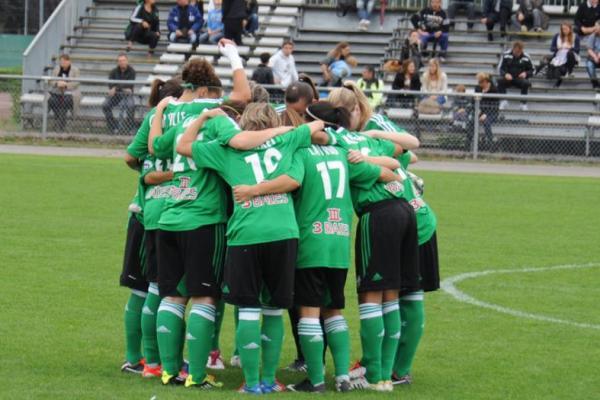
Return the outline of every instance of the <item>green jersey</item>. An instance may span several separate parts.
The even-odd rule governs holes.
[[[163,112],[163,132],[164,132],[173,127],[178,125],[191,116],[198,116],[206,109],[211,109],[220,106],[223,101],[221,98],[216,99],[200,98],[201,99],[196,99],[189,102],[181,102],[177,100],[171,100]]]
[[[337,145],[347,150],[359,150],[363,155],[370,156],[388,156],[393,157],[395,150],[395,146],[389,141],[374,139],[359,133],[350,132],[343,128],[336,130],[330,128],[326,128],[326,132],[329,137],[330,144]],[[366,189],[355,185],[351,185],[351,189],[352,199],[356,212],[360,214],[365,206],[385,200],[404,198],[404,187],[402,183],[394,181],[389,183],[378,182]]]
[[[367,163],[349,164],[347,160],[347,151],[340,147],[311,145],[311,147],[297,151],[294,157],[294,164],[288,175],[300,183],[301,187],[294,196],[294,203],[300,236],[297,263],[297,268],[326,267],[347,269],[350,261],[350,237],[352,229],[353,209],[350,193],[350,184],[366,190],[376,183],[381,172],[381,168]]]
[[[268,179],[272,179],[286,172],[291,168],[294,154],[297,149],[310,146],[311,140],[309,126],[303,125],[284,135],[275,137],[259,147],[246,151],[240,151],[221,145],[218,140],[207,143],[194,143],[192,148],[193,160],[198,167],[215,169],[231,187],[238,185],[253,185]],[[291,195],[287,193],[270,195],[258,196],[244,203],[235,203],[233,213],[228,223],[228,245],[246,245],[298,238],[298,229]]]
[[[171,231],[187,231],[203,226],[227,222],[227,206],[226,187],[222,179],[214,172],[196,164],[191,158],[182,156],[176,152],[176,146],[189,124],[194,121],[195,117],[189,117],[181,123],[154,140],[153,146],[157,157],[171,156],[173,160],[172,169],[174,174],[170,196],[166,198],[159,222],[160,229]],[[197,143],[208,142],[217,138],[219,132],[226,134],[232,131],[239,132],[237,124],[227,117],[216,117],[206,122],[197,137]]]
[[[381,130],[391,132],[395,132],[406,133],[405,129],[400,127],[394,122],[384,115],[378,114],[374,114],[368,121],[363,131],[372,130]]]
[[[148,153],[148,139],[153,119],[156,112],[156,108],[153,108],[146,114],[142,122],[131,143],[127,148],[127,153],[136,158],[144,160]]]
[[[149,185],[145,184],[144,179],[147,174],[156,171],[166,172],[170,170],[171,166],[171,159],[159,159],[149,154],[144,161],[142,172],[140,178],[140,189],[142,208],[144,210],[143,217],[144,226],[146,230],[154,230],[159,228],[159,221],[165,200],[170,194],[172,186],[171,182],[167,182],[157,185]]]

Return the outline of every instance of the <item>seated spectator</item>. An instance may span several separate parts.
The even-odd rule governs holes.
[[[426,92],[440,93],[440,95],[429,95],[429,99],[436,100],[441,105],[446,102],[446,98],[444,94],[448,91],[447,81],[447,77],[446,73],[442,71],[438,60],[434,58],[429,61],[427,70],[423,74],[421,80],[422,85],[421,87],[421,91]]]
[[[596,89],[600,88],[600,85],[596,73],[596,68],[600,67],[600,20],[595,25],[595,33],[589,38],[588,47],[587,54],[588,52],[588,59],[586,64],[586,68],[589,76],[591,80],[592,86]]]
[[[224,33],[224,37],[234,42],[238,46],[242,45],[243,24],[247,17],[246,0],[225,0],[223,3],[223,13]]]
[[[50,83],[50,96],[48,103],[49,109],[54,113],[56,120],[56,131],[64,131],[66,127],[67,118],[67,112],[71,111],[72,115],[77,114],[81,97],[79,86],[79,82],[73,81],[52,80]],[[60,56],[59,65],[53,69],[52,77],[71,78],[80,78],[80,72],[78,68],[72,65],[69,55],[65,54]]]
[[[540,72],[542,69],[546,68],[546,77],[549,79],[556,79],[555,87],[559,87],[562,82],[562,78],[566,75],[571,75],[574,67],[579,63],[580,42],[578,37],[574,32],[570,23],[565,22],[560,25],[560,32],[553,37],[551,48],[552,55],[544,58],[536,69],[536,74]]]
[[[471,99],[465,96],[457,96],[452,98],[452,109],[453,125],[462,129],[466,129],[472,112]],[[454,93],[462,94],[466,93],[466,88],[463,84],[458,84],[454,89]]]
[[[509,24],[512,11],[513,0],[484,0],[482,7],[482,16],[481,23],[486,25],[488,33],[488,41],[493,41],[493,36],[492,31],[495,24],[499,22],[502,37],[504,37],[506,32],[506,26]]]
[[[496,121],[499,114],[499,98],[482,98],[480,102],[480,108],[478,117],[480,126],[483,126],[485,135],[484,138],[484,148],[491,149],[493,142],[492,126]],[[494,85],[489,74],[483,73],[478,73],[476,77],[479,85],[475,88],[475,93],[492,94],[497,94],[498,90]],[[473,135],[473,126],[470,126],[467,130],[467,150],[471,148],[471,144]]]
[[[449,21],[445,12],[441,7],[441,0],[430,0],[430,6],[423,9],[417,14],[412,16],[411,21],[415,29],[417,29],[420,36],[422,46],[424,51],[426,51],[428,42],[434,41],[434,51],[438,43],[440,47],[439,58],[444,63],[448,46],[448,41]],[[432,52],[432,57],[436,56]]]
[[[134,84],[123,84],[109,83],[109,89],[108,96],[105,101],[102,108],[107,122],[107,126],[112,134],[122,133],[126,133],[134,127],[134,117],[135,105],[133,95]],[[123,53],[117,57],[117,66],[109,73],[109,80],[114,80],[133,81],[136,77],[136,71],[129,65],[127,55]],[[120,110],[120,115],[124,110],[127,116],[125,121],[121,124],[113,117],[113,110],[117,106]]]
[[[160,25],[158,9],[155,4],[155,0],[146,0],[140,2],[133,12],[130,17],[130,22],[125,32],[125,36],[128,41],[127,51],[130,51],[134,42],[149,45],[149,54],[152,56],[160,38]]]
[[[258,5],[257,0],[246,0],[246,11],[247,17],[244,21],[244,30],[243,34],[248,37],[253,36],[258,29],[259,25],[258,10]]]
[[[470,31],[473,28],[475,16],[475,9],[474,0],[450,0],[450,3],[448,7],[448,17],[450,21],[450,27],[454,28],[455,24],[454,19],[455,21],[456,10],[466,10],[468,20],[467,27]]]
[[[536,32],[541,32],[548,28],[548,17],[543,10],[543,0],[518,0],[519,7],[514,17],[515,26],[520,27],[521,32],[526,32],[533,29]]]
[[[275,83],[286,87],[293,82],[298,80],[298,76],[293,55],[294,45],[292,41],[285,41],[280,50],[275,53],[269,60],[269,65],[272,69]]]
[[[422,51],[420,37],[418,32],[416,29],[412,29],[402,45],[401,52],[401,60],[403,61],[408,59],[412,59],[415,63],[417,70],[423,66],[422,59]]]
[[[588,0],[581,3],[578,8],[574,19],[575,33],[578,35],[585,45],[587,45],[588,38],[595,34],[595,24],[600,18],[600,8],[598,5],[598,0]]]
[[[403,62],[401,71],[396,74],[392,86],[392,90],[402,90],[421,91],[421,81],[414,60],[410,59],[407,59]],[[415,95],[404,94],[400,95],[392,95],[387,101],[399,107],[408,108],[413,108],[415,105]]]
[[[204,14],[204,5],[203,1],[199,0],[190,0],[189,3],[190,6],[196,8],[198,11],[202,20],[203,20]]]
[[[224,30],[224,25],[222,21],[222,7],[221,9],[222,0],[213,0],[214,7],[208,11],[207,20],[207,31],[201,34],[199,38],[199,43],[206,43],[217,44],[220,39],[224,37],[223,28]]]
[[[350,79],[352,73],[352,69],[358,65],[358,61],[354,57],[350,56],[343,59],[338,60],[329,65],[329,69],[331,80],[329,84],[330,86],[341,87],[344,80]]]
[[[372,110],[376,109],[382,104],[383,94],[381,91],[383,88],[383,81],[377,78],[375,69],[371,66],[366,66],[362,72],[362,76],[357,82],[357,86],[364,92],[370,106]]]
[[[251,80],[256,82],[260,84],[265,84],[272,85],[275,83],[272,68],[268,66],[269,61],[271,57],[269,53],[265,52],[260,54],[260,58],[261,62],[254,71],[252,75]]]
[[[332,77],[330,71],[330,65],[337,61],[342,60],[350,56],[350,44],[347,42],[340,42],[329,52],[325,58],[321,61],[320,66],[323,78],[320,86],[330,86],[332,81]]]
[[[373,0],[357,0],[356,3],[357,13],[359,20],[358,29],[361,31],[368,31],[370,24],[370,16],[373,9],[375,1]]]
[[[203,24],[202,16],[200,14],[197,7],[190,6],[189,0],[177,0],[177,5],[172,8],[169,14],[167,24],[169,32],[169,42],[178,42],[196,44],[199,32]]]
[[[533,70],[532,62],[528,54],[524,52],[524,44],[520,41],[515,41],[511,50],[504,52],[502,58],[500,68],[500,76],[498,80],[498,89],[499,93],[506,93],[506,89],[510,87],[515,87],[520,89],[522,95],[527,95],[531,84],[528,78],[532,76]],[[504,109],[508,103],[504,99],[500,104],[500,109]],[[521,110],[527,110],[526,102],[522,101]]]

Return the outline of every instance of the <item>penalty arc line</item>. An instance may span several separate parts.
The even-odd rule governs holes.
[[[589,329],[600,330],[600,325],[596,324],[583,323],[561,319],[543,315],[525,312],[494,304],[485,302],[477,299],[465,293],[456,287],[456,284],[465,280],[495,274],[503,274],[526,273],[541,272],[570,269],[574,269],[593,268],[600,267],[600,263],[589,263],[587,264],[575,264],[536,268],[512,269],[505,269],[481,271],[460,274],[446,279],[441,282],[441,288],[457,300],[462,302],[514,316],[524,318],[553,323],[568,325],[580,328]]]

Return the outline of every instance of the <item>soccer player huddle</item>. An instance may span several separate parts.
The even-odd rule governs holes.
[[[336,391],[358,390],[393,391],[393,384],[410,384],[410,369],[424,326],[423,292],[439,289],[435,215],[422,198],[422,181],[407,171],[419,141],[382,115],[373,115],[364,94],[350,82],[332,90],[324,102],[308,78],[291,84],[285,91],[285,107],[256,101],[256,87],[249,85],[237,47],[227,39],[219,43],[220,53],[229,60],[233,73],[233,90],[224,98],[221,83],[209,61],[191,58],[183,68],[181,76],[165,82],[155,81],[150,98],[151,109],[127,150],[126,164],[140,171],[137,195],[131,205],[121,284],[132,289],[125,311],[126,361],[121,370],[159,378],[163,384],[180,384],[188,388],[215,389],[224,386],[206,370],[225,368],[219,352],[219,338],[225,303],[235,306],[235,352],[231,365],[242,368],[244,381],[239,392],[259,394],[283,391],[325,392],[324,352],[328,346],[333,358]],[[355,244],[356,289],[358,293],[362,358],[351,367],[350,331],[343,313],[354,213],[358,216]],[[298,352],[302,357],[308,377],[303,381],[285,386],[276,379],[284,335],[283,312],[289,309]],[[188,358],[182,357],[186,345]]]

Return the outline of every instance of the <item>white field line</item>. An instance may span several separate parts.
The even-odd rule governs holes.
[[[561,319],[543,315],[525,312],[486,302],[477,299],[465,293],[457,288],[456,284],[465,280],[493,274],[507,274],[526,273],[541,272],[570,269],[595,268],[600,267],[600,263],[590,263],[586,264],[575,264],[536,268],[512,269],[504,269],[481,271],[460,274],[443,280],[440,287],[447,293],[454,297],[458,301],[510,315],[518,317],[547,322],[568,325],[580,328],[600,330],[600,325],[596,324],[583,323]]]

